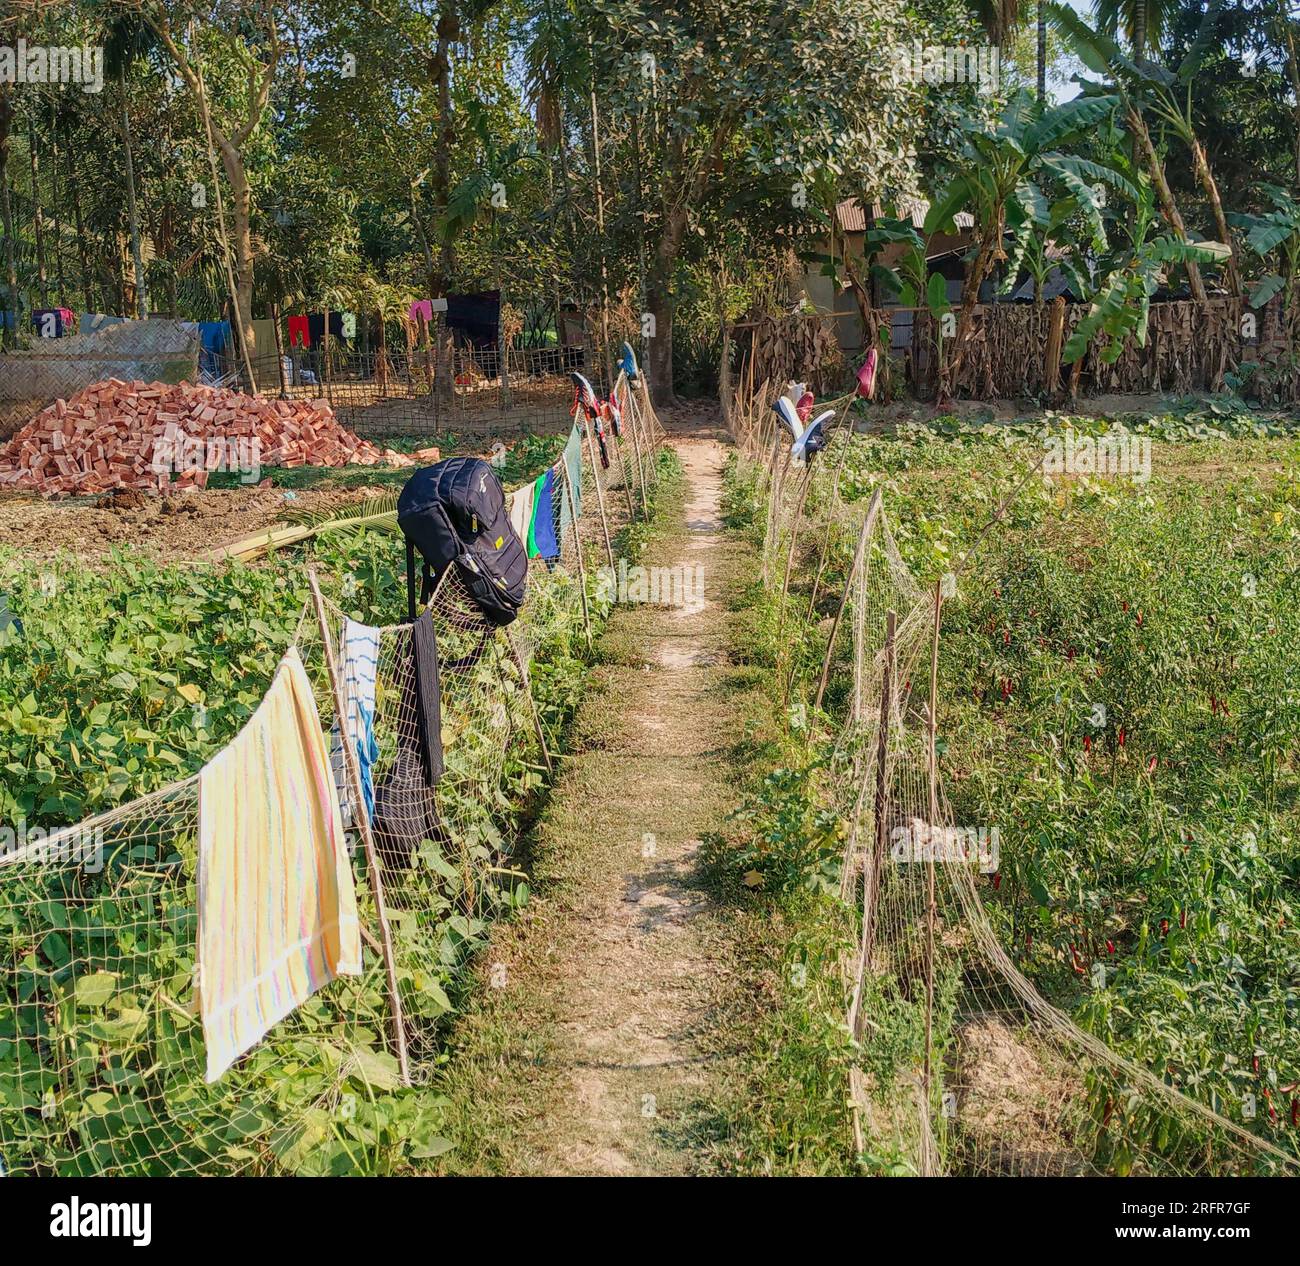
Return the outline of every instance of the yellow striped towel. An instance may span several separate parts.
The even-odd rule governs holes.
[[[269,691],[243,730],[200,772],[198,875],[198,996],[207,1054],[206,1081],[214,1082],[276,1024],[337,975],[361,973],[361,945],[354,884],[324,738],[312,691],[297,649],[291,648],[281,661]]]

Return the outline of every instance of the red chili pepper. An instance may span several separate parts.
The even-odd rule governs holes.
[[[1083,744],[1085,752],[1090,752],[1092,748],[1092,743],[1091,736],[1085,735],[1083,739]]]
[[[1260,1071],[1260,1064],[1259,1057],[1257,1054],[1252,1057],[1252,1070],[1255,1076],[1258,1076]]]
[[[1187,912],[1184,908],[1180,913],[1179,919],[1180,927],[1181,929],[1185,929],[1187,925]]]
[[[1002,879],[1000,872],[998,872],[993,875],[993,888],[999,891]]]
[[[1114,941],[1108,939],[1106,943],[1108,955],[1109,954],[1113,956],[1116,952],[1116,946]]]
[[[1291,1100],[1291,1123],[1293,1127],[1300,1126],[1300,1101],[1293,1096]]]
[[[1161,936],[1168,936],[1170,926],[1168,918],[1165,918],[1160,921]]]
[[[1124,727],[1120,726],[1117,736],[1118,746],[1122,748],[1125,744],[1126,734]]]
[[[1153,755],[1148,762],[1147,771],[1150,774],[1154,772],[1158,763],[1157,757]]]
[[[1129,609],[1129,604],[1127,600],[1122,602],[1122,608],[1126,613]]]
[[[1265,1098],[1269,1106],[1269,1114],[1270,1120],[1276,1122],[1278,1118],[1277,1110],[1271,1099],[1271,1092],[1266,1088],[1263,1092]]]

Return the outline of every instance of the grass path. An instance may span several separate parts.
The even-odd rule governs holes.
[[[571,749],[531,844],[534,897],[519,920],[500,927],[485,958],[479,1000],[458,1027],[445,1080],[453,1147],[440,1167],[453,1172],[616,1175],[693,1173],[705,1165],[711,1108],[726,1075],[728,995],[742,988],[730,921],[695,874],[700,834],[717,827],[736,800],[728,753],[740,737],[746,690],[729,661],[729,598],[745,568],[739,543],[725,536],[719,519],[724,449],[714,434],[699,428],[672,436],[686,472],[680,504],[668,506],[644,562],[661,567],[704,566],[704,601],[682,608],[621,605],[606,628],[593,685],[577,716]]]

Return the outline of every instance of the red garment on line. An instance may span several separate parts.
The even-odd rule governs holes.
[[[311,343],[309,324],[309,318],[305,315],[291,316],[286,320],[289,334],[289,344],[291,348],[297,346],[310,347]]]

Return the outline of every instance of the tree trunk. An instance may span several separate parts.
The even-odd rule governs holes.
[[[124,74],[118,78],[121,97],[121,121],[127,196],[128,216],[134,271],[137,314],[141,319],[148,316],[148,298],[141,245],[129,115]]]
[[[16,245],[9,189],[8,168],[11,132],[14,111],[11,97],[12,89],[0,84],[0,221],[2,221],[6,248],[5,261],[9,317],[0,333],[4,340],[16,340],[19,304],[16,262]]]
[[[1037,7],[1037,26],[1036,77],[1037,94],[1040,104],[1046,104],[1046,60],[1047,30],[1045,0],[1038,0]]]
[[[1155,186],[1164,217],[1179,239],[1183,241],[1187,240],[1185,225],[1178,210],[1166,178],[1163,166],[1154,148],[1149,131],[1141,114],[1130,101],[1127,106],[1127,117],[1134,140],[1143,156]],[[1185,265],[1191,292],[1194,299],[1203,306],[1209,303],[1198,265],[1189,260]]]
[[[1240,297],[1242,293],[1239,264],[1236,246],[1228,225],[1216,181],[1210,168],[1204,148],[1198,139],[1193,136],[1192,143],[1193,163],[1211,206],[1219,239],[1231,250],[1225,265],[1227,287],[1230,295]]]
[[[687,213],[685,207],[672,207],[666,216],[647,282],[647,306],[653,321],[649,340],[649,385],[653,402],[656,406],[671,407],[678,403],[675,394],[673,374],[673,328],[675,308],[672,286],[676,261],[687,223]]]
[[[251,236],[252,195],[242,154],[229,143],[219,146],[222,163],[232,195],[231,211],[233,230],[232,246],[234,255],[236,316],[240,338],[250,364],[255,360],[256,345],[252,314],[254,283],[254,260]],[[255,384],[250,384],[250,390],[255,390]]]
[[[1002,208],[998,209],[994,223],[982,236],[976,258],[964,281],[956,329],[950,354],[942,358],[938,389],[938,405],[946,408],[952,401],[965,355],[973,322],[974,309],[978,302],[979,291],[990,269],[995,252],[1002,242],[1004,225]]]
[[[44,221],[38,181],[39,171],[39,163],[34,124],[29,122],[29,152],[32,202],[33,206],[33,222],[38,274],[38,292],[42,308],[49,308],[48,280],[44,244]]]
[[[78,244],[79,264],[83,298],[86,306],[85,310],[92,313],[97,311],[91,271],[86,246],[86,236],[82,211],[74,150],[70,156],[71,162],[70,168],[69,185]]]

